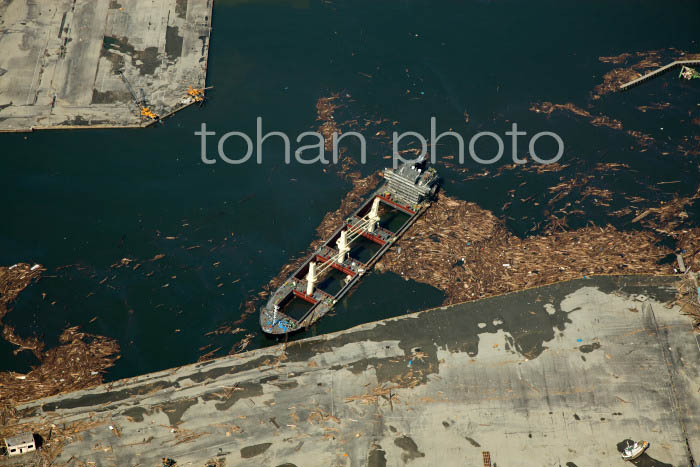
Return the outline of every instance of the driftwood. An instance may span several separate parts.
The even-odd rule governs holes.
[[[11,372],[0,372],[0,410],[3,418],[12,414],[12,407],[18,403],[62,393],[91,387],[103,383],[102,375],[118,358],[119,347],[116,340],[80,332],[78,326],[65,329],[59,338],[60,346],[44,351],[44,345],[38,338],[34,337],[24,339],[17,336],[14,329],[4,325],[3,335],[7,340],[19,347],[14,353],[24,350],[32,351],[41,363],[26,374]],[[31,282],[38,279],[45,269],[37,265],[33,267],[28,264],[21,263],[11,267],[0,267],[0,319],[8,312],[8,307]]]
[[[653,232],[641,231],[623,232],[611,226],[590,226],[572,231],[556,231],[547,235],[519,238],[508,231],[502,221],[476,204],[442,196],[414,225],[400,241],[401,253],[398,248],[391,249],[377,265],[378,270],[392,271],[406,278],[435,286],[447,293],[446,304],[461,302],[595,274],[666,274],[674,272],[672,266],[657,263],[673,251],[657,244],[659,239]]]

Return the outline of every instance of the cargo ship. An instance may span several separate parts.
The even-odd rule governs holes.
[[[265,334],[282,335],[308,328],[332,310],[334,306],[374,265],[396,241],[430,206],[436,195],[439,185],[438,173],[425,158],[383,170],[383,181],[379,188],[361,204],[329,238],[273,293],[260,311],[260,325]]]

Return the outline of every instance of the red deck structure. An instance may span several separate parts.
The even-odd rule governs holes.
[[[385,202],[399,209],[412,215],[416,214],[416,211],[413,210],[406,206],[402,205],[399,204],[392,200],[388,197],[384,195],[379,195],[377,196]]]

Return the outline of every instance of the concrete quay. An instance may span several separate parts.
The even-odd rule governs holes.
[[[164,456],[178,461],[176,465],[297,466],[483,466],[487,455],[493,467],[526,466],[626,466],[618,451],[627,439],[651,441],[651,447],[634,465],[651,467],[687,466],[700,458],[700,348],[690,320],[671,304],[675,296],[674,277],[630,276],[603,276],[572,281],[366,324],[344,331],[251,352],[128,379],[87,390],[28,403],[20,408],[25,426],[82,426],[61,449],[54,465],[157,466]]]
[[[121,70],[139,98],[145,97],[147,106],[162,116],[184,107],[188,87],[201,88],[205,87],[212,7],[212,0],[38,0],[29,2],[24,0],[2,0],[0,4],[0,132],[22,132],[38,129],[116,127],[137,127],[152,124],[153,120],[141,117],[141,110],[117,71]]]

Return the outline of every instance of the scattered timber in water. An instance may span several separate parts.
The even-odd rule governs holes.
[[[0,372],[0,419],[11,416],[15,404],[57,394],[91,387],[102,383],[105,370],[113,365],[118,358],[119,346],[114,339],[89,334],[81,332],[77,326],[65,329],[59,337],[60,346],[44,351],[44,345],[37,337],[20,338],[11,327],[4,325],[3,337],[19,347],[15,352],[32,351],[41,363],[26,374],[14,372]],[[8,313],[10,304],[15,301],[21,292],[33,282],[39,279],[45,269],[39,265],[32,266],[25,263],[20,263],[10,267],[0,267],[0,321]]]
[[[490,212],[474,204],[443,195],[400,241],[402,252],[391,250],[376,267],[378,271],[392,271],[405,278],[432,285],[447,293],[446,304],[456,303],[595,274],[632,274],[636,273],[669,274],[674,273],[672,265],[661,265],[657,262],[672,252],[669,248],[657,245],[658,237],[651,232],[621,231],[611,226],[592,226],[570,231],[556,231],[544,236],[533,236],[522,239],[509,232],[504,223]]]

